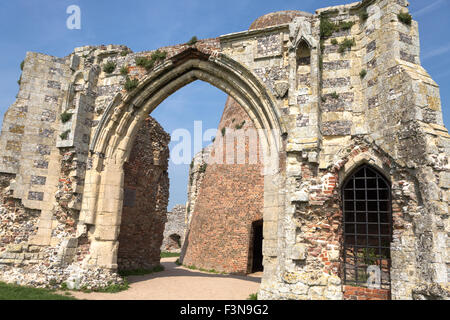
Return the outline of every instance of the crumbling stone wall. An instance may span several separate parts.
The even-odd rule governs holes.
[[[249,162],[249,140],[245,141],[246,162],[242,164],[237,164],[237,157],[238,139],[231,143],[227,143],[227,129],[230,136],[232,130],[242,134],[247,130],[255,129],[252,121],[236,101],[229,97],[226,103],[218,129],[217,135],[210,152],[208,159],[214,158],[221,147],[225,149],[220,163],[205,161],[201,166],[204,173],[193,210],[192,216],[180,261],[184,264],[209,269],[228,272],[247,273],[251,272],[251,254],[250,250],[252,222],[262,219],[263,197],[263,188],[264,184],[261,161],[251,164]],[[233,164],[226,164],[227,153],[233,155]]]
[[[263,197],[261,213],[264,220],[264,273],[258,297],[262,299],[341,299],[360,294],[363,290],[348,291],[342,280],[342,219],[340,191],[343,182],[352,170],[365,163],[376,167],[391,184],[394,228],[391,245],[391,298],[396,299],[448,299],[449,171],[450,137],[443,123],[438,86],[420,65],[418,26],[415,21],[405,25],[396,15],[408,8],[407,0],[364,0],[350,4],[320,9],[313,14],[293,11],[273,13],[258,19],[251,29],[195,42],[161,48],[154,63],[146,68],[136,64],[136,57],[151,57],[156,51],[134,53],[124,46],[77,47],[68,57],[58,58],[36,53],[27,53],[17,100],[6,112],[0,139],[0,172],[11,175],[7,198],[13,198],[17,208],[22,204],[31,228],[24,235],[20,248],[2,244],[0,256],[0,276],[37,286],[65,281],[75,285],[101,286],[122,281],[117,277],[120,224],[124,191],[124,164],[130,157],[132,144],[139,125],[160,102],[181,87],[195,80],[207,81],[231,95],[246,112],[252,125],[266,131],[261,140],[265,150],[264,176],[259,180],[249,166],[241,168],[250,179],[237,181],[243,188],[261,186]],[[221,218],[238,216],[230,202],[219,203],[220,193],[202,200],[208,192],[231,186],[232,174],[225,165],[208,165],[193,208],[192,231],[187,238],[195,250],[187,251],[186,258],[220,270],[216,258],[201,259],[201,250],[217,251],[217,246],[200,246],[192,235],[211,219],[201,217],[201,211],[208,212],[207,202],[227,211],[216,212],[221,230],[248,234],[247,229],[237,221],[235,230]],[[221,254],[238,262],[231,268],[243,270],[244,256],[225,246]],[[9,237],[25,225],[9,223],[1,231]],[[36,264],[25,267],[20,260],[38,252]],[[243,190],[236,187],[237,207],[245,208]],[[112,74],[102,70],[107,61],[117,64]],[[207,181],[209,172],[222,180]],[[37,218],[26,210],[40,210]],[[72,113],[63,123],[61,113]],[[213,234],[209,224],[204,227],[208,234]],[[251,203],[258,204],[258,191]]]
[[[194,156],[191,162],[189,170],[189,177],[187,198],[186,219],[188,226],[190,225],[193,211],[194,213],[196,203],[200,189],[202,183],[205,176],[208,160],[214,144],[211,144],[203,149]]]
[[[184,242],[185,236],[187,230],[186,209],[186,205],[175,205],[171,211],[167,213],[167,221],[165,225],[163,243],[161,247],[161,251],[174,252],[180,252]]]
[[[145,120],[136,137],[129,159],[125,164],[124,171],[124,197],[119,238],[118,259],[118,270],[150,269],[160,264],[160,249],[163,238],[164,227],[166,220],[166,213],[169,196],[169,189],[168,164],[169,152],[168,145],[171,138],[154,119],[150,117]]]

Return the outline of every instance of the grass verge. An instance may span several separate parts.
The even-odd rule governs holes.
[[[47,289],[35,288],[27,287],[0,282],[0,300],[76,300],[75,298],[70,296],[57,294],[52,290]]]
[[[157,272],[160,272],[164,270],[164,266],[163,268],[162,264],[151,269],[146,269],[126,270],[122,270],[118,272],[121,277],[133,276],[140,275],[145,275]]]
[[[180,255],[180,253],[166,252],[161,252],[161,258],[175,257],[179,257]]]

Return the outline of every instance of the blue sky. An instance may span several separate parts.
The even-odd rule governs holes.
[[[124,44],[136,52],[185,42],[195,35],[199,38],[208,38],[234,32],[246,30],[256,18],[267,13],[282,10],[299,10],[313,13],[318,8],[354,2],[342,0],[278,0],[230,0],[226,1],[206,0],[165,0],[161,1],[147,0],[118,1],[114,0],[41,0],[37,1],[23,0],[1,1],[0,8],[0,35],[1,43],[0,58],[0,124],[7,109],[14,101],[18,90],[17,82],[21,72],[19,66],[27,51],[34,51],[62,57],[71,53],[75,47],[87,45],[114,44]],[[422,50],[421,55],[422,64],[441,88],[442,107],[446,126],[450,128],[450,18],[450,0],[410,0],[410,12],[419,23]],[[167,132],[171,133],[178,128],[185,128],[192,131],[195,120],[203,120],[203,130],[217,127],[226,98],[225,94],[212,86],[201,82],[196,82],[176,92],[162,103],[152,115],[161,123]],[[186,189],[188,178],[188,165],[180,165],[176,166],[171,163],[169,171],[171,182],[169,210],[174,204],[186,202]],[[71,5],[78,5],[81,9],[81,30],[70,30],[66,28],[66,8]]]

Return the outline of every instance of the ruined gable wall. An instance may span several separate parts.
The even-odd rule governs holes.
[[[180,252],[184,242],[185,236],[187,230],[186,209],[186,205],[175,205],[171,211],[167,213],[167,221],[165,225],[164,232],[164,238],[163,243],[161,247],[161,251]]]
[[[205,172],[196,201],[184,246],[181,261],[185,265],[193,265],[197,267],[219,271],[247,273],[252,268],[249,264],[249,253],[251,238],[251,222],[262,219],[263,195],[263,177],[261,173],[261,162],[249,165],[248,161],[244,164],[223,164],[207,163],[204,168]],[[226,130],[232,129],[242,132],[249,129],[253,129],[254,125],[240,105],[229,96],[224,110],[210,157],[214,157],[220,145],[227,136]],[[237,142],[226,148],[222,158],[223,162],[226,158],[226,153],[233,153],[236,149]],[[226,128],[222,137],[222,128]],[[241,130],[235,128],[242,125]],[[245,148],[248,150],[248,141]]]
[[[118,260],[118,270],[150,269],[160,264],[160,249],[163,238],[163,232],[167,218],[166,214],[169,196],[168,162],[169,154],[168,144],[171,138],[154,119],[149,117],[144,122],[138,133],[128,160],[124,166],[124,197],[119,237]]]

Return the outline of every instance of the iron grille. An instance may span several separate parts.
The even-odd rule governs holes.
[[[364,165],[356,170],[346,181],[342,190],[344,234],[343,271],[344,284],[358,286],[381,289],[390,289],[390,269],[391,265],[390,250],[390,245],[392,237],[392,216],[390,183],[376,170],[368,165]]]

